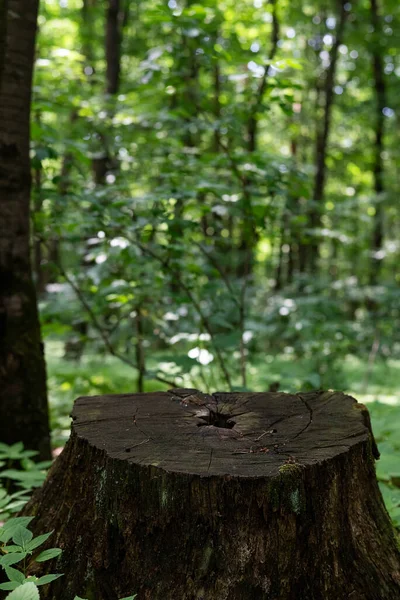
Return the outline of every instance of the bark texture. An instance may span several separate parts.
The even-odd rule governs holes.
[[[0,46],[0,269],[0,440],[10,443],[22,440],[27,447],[38,450],[42,459],[50,456],[45,367],[30,260],[30,213],[29,209],[31,184],[29,153],[29,130],[31,87],[38,2],[33,0],[10,0],[0,6],[0,38],[5,30],[5,43]]]
[[[66,574],[44,592],[44,597],[70,600],[76,594],[90,600],[114,600],[135,592],[140,600],[394,600],[400,599],[400,562],[394,534],[377,485],[373,458],[378,456],[365,407],[342,393],[316,392],[292,395],[279,393],[203,394],[195,390],[173,390],[159,393],[79,398],[74,407],[72,435],[65,449],[53,467],[44,486],[26,508],[26,514],[35,514],[37,531],[56,530],[51,542],[65,549],[57,564],[46,567]]]

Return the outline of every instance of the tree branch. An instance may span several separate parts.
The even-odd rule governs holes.
[[[156,260],[168,271],[175,277],[181,287],[186,293],[199,316],[202,324],[205,330],[209,335],[220,367],[230,391],[232,390],[231,378],[223,357],[219,349],[215,344],[214,339],[214,335],[208,319],[189,287],[184,282],[179,272],[172,267],[168,262],[150,249],[144,246],[139,240],[132,240],[142,252],[142,253],[152,257]]]
[[[244,339],[243,338],[244,334],[245,312],[245,299],[248,277],[245,277],[240,293],[240,300],[238,300],[234,291],[228,278],[218,263],[212,255],[208,253],[204,247],[199,242],[192,241],[200,250],[218,272],[219,273],[239,311],[240,348],[240,358],[241,370],[242,386],[247,388],[247,375]]]
[[[58,269],[60,273],[74,291],[79,300],[89,316],[93,326],[96,329],[109,353],[137,371],[140,367],[128,358],[116,351],[110,340],[107,332],[105,331],[81,290],[63,268],[61,265],[58,265]],[[154,379],[169,386],[177,387],[177,383],[158,375],[154,375]]]
[[[247,131],[248,135],[248,150],[253,153],[257,148],[258,118],[258,113],[262,105],[263,99],[268,83],[269,68],[271,63],[275,56],[278,46],[280,28],[277,13],[277,4],[278,0],[271,0],[272,8],[272,21],[271,46],[267,63],[264,68],[264,72],[259,84],[258,88],[248,121]]]

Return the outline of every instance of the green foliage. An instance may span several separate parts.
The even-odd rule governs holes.
[[[45,478],[47,470],[51,463],[50,461],[35,462],[31,459],[37,454],[35,451],[25,450],[23,444],[20,442],[10,446],[0,442],[0,520],[6,520],[10,515],[19,511],[29,499],[32,490],[41,485]]]
[[[40,598],[39,587],[50,583],[63,576],[60,574],[47,574],[38,578],[27,574],[33,562],[44,562],[61,556],[62,550],[58,548],[52,548],[36,553],[37,549],[46,542],[53,532],[34,537],[28,527],[34,517],[16,517],[10,519],[0,527],[0,565],[9,581],[0,584],[0,590],[13,590],[7,595],[6,600],[35,600]],[[120,599],[123,600],[134,600],[136,595]],[[83,600],[76,596],[74,600]],[[19,568],[12,566],[17,564]]]
[[[32,582],[26,582],[21,585],[9,594],[7,596],[7,600],[39,600],[39,592],[37,586]]]
[[[150,382],[202,381],[202,386],[247,387],[248,366],[259,354],[287,352],[298,358],[306,356],[313,365],[304,387],[316,388],[343,382],[339,359],[348,352],[366,357],[377,338],[381,357],[398,357],[399,279],[391,276],[397,260],[396,173],[397,143],[389,116],[385,116],[385,194],[374,192],[375,91],[372,87],[370,13],[365,5],[349,6],[332,92],[334,109],[326,159],[326,188],[318,209],[321,217],[319,226],[312,225],[315,143],[324,118],[323,89],[337,29],[335,6],[324,7],[317,2],[293,8],[293,3],[281,2],[275,17],[272,3],[258,2],[155,3],[148,0],[129,10],[122,33],[122,73],[119,91],[111,98],[104,94],[106,80],[103,36],[105,13],[100,6],[90,7],[90,20],[76,1],[64,6],[49,0],[42,4],[33,111],[33,148],[35,179],[35,236],[42,244],[42,263],[50,284],[41,302],[43,330],[48,339],[64,340],[67,359],[79,359],[84,352],[115,355]],[[395,106],[398,7],[392,2],[382,7],[382,46],[389,106]],[[385,211],[383,244],[375,260],[372,239],[380,205]],[[249,146],[249,127],[253,118],[258,123],[255,149]],[[315,239],[320,250],[314,273],[309,265]],[[375,262],[380,266],[380,281],[370,283]],[[274,17],[279,28],[274,43]],[[257,101],[264,76],[265,90]],[[240,381],[231,382],[239,369]],[[158,365],[151,359],[159,352]]]
[[[38,586],[48,584],[62,576],[61,574],[49,574],[39,577],[28,575],[28,570],[33,561],[42,562],[58,557],[63,551],[57,547],[43,551],[35,556],[37,549],[47,541],[52,532],[35,537],[28,527],[34,517],[15,517],[8,520],[0,529],[0,565],[4,571],[9,581],[0,584],[0,590],[14,590],[7,596],[7,600],[27,600],[39,598]],[[18,569],[11,565],[19,565]]]
[[[377,404],[372,411],[375,436],[381,453],[381,457],[376,466],[377,476],[380,482],[380,488],[388,511],[396,527],[400,529],[400,467],[399,463],[400,441],[400,421],[399,408],[392,406],[387,407]]]

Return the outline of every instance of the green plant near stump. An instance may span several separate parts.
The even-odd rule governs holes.
[[[48,584],[63,576],[63,574],[48,574],[41,577],[27,575],[27,558],[34,556],[33,560],[39,563],[51,560],[58,557],[63,551],[59,548],[51,548],[40,552],[38,548],[46,542],[53,532],[46,533],[35,537],[28,527],[34,517],[16,517],[9,520],[0,527],[0,563],[9,581],[0,584],[0,590],[10,591],[5,600],[40,600],[39,586]],[[136,595],[122,598],[121,600],[134,600]],[[77,596],[73,600],[84,600]],[[33,562],[29,559],[29,566]]]
[[[52,461],[35,462],[32,458],[37,455],[37,451],[25,450],[22,441],[11,445],[0,443],[0,521],[5,521],[12,515],[20,510],[29,499],[33,490],[43,484],[47,471]]]
[[[46,542],[53,532],[34,537],[28,526],[34,517],[17,517],[8,520],[0,529],[0,563],[9,581],[0,584],[0,589],[12,592],[6,596],[6,600],[35,600],[39,598],[38,586],[47,584],[62,576],[62,574],[49,574],[39,577],[27,575],[28,563],[27,559],[33,556],[35,562],[44,562],[57,557],[61,554],[62,550],[58,548],[52,548],[40,552],[38,548]]]

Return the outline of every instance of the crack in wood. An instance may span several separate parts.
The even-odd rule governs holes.
[[[208,465],[207,472],[209,472],[211,466],[213,455],[213,449],[211,448],[209,461]]]
[[[130,447],[125,448],[125,452],[129,453],[132,450],[137,447],[149,442],[151,439],[152,438],[148,438]]]
[[[312,423],[313,419],[313,411],[307,400],[305,400],[301,394],[297,394],[297,396],[301,401],[307,409],[309,413],[309,421],[304,428],[300,430],[297,434],[292,437],[292,440],[296,439],[301,435],[309,428]]]

